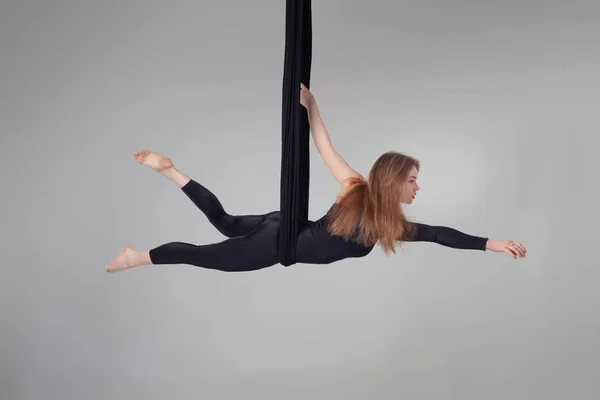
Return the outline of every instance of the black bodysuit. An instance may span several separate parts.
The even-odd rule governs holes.
[[[250,271],[272,266],[279,262],[278,254],[279,224],[280,212],[276,211],[266,214],[233,216],[226,213],[215,195],[196,181],[192,180],[181,189],[206,216],[213,225],[223,234],[229,238],[223,242],[205,245],[195,245],[179,242],[171,242],[150,250],[150,257],[153,264],[186,264],[224,271]],[[309,264],[327,264],[347,258],[364,257],[372,251],[374,246],[365,247],[348,241],[340,237],[330,235],[327,231],[327,214],[316,221],[305,220],[299,223],[300,231],[297,243],[297,262]],[[418,233],[413,242],[433,242],[447,247],[485,251],[487,238],[472,236],[448,227],[427,225],[416,223]]]

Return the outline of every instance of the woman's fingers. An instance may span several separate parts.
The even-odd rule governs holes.
[[[521,257],[525,257],[526,252],[523,246],[515,242],[509,241],[506,246],[506,249],[510,251],[510,253],[514,258]]]
[[[505,252],[511,256],[516,259],[517,257],[517,255],[516,250],[509,246],[508,245],[505,249]]]
[[[511,242],[511,246],[516,249],[521,257],[525,257],[526,253],[526,251],[524,247],[519,243],[515,242]]]

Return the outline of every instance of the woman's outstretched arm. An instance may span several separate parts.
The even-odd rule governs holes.
[[[444,226],[435,226],[419,223],[415,223],[417,230],[416,235],[411,239],[405,239],[409,242],[433,242],[448,247],[459,249],[465,249],[500,252],[505,252],[514,258],[526,256],[527,251],[522,245],[516,242],[508,240],[492,240],[488,238],[471,235],[462,232],[453,228]]]
[[[301,83],[301,104],[307,109],[311,135],[318,150],[335,179],[341,184],[349,178],[356,177],[361,177],[361,175],[351,168],[348,164],[334,148],[332,144],[326,128],[321,117],[318,106],[311,92]]]

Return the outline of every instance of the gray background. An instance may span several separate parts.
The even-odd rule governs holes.
[[[0,399],[192,399],[598,399],[599,343],[597,233],[598,186],[595,180],[599,98],[600,6],[595,2],[525,1],[313,1],[314,40],[312,88],[335,147],[353,168],[366,175],[378,155],[391,149],[415,156],[422,162],[419,197],[406,211],[411,220],[454,227],[470,234],[523,241],[529,257],[517,261],[502,253],[462,251],[425,243],[406,244],[398,254],[387,259],[379,247],[367,258],[323,265],[278,266],[252,273],[226,273],[182,265],[139,268],[111,275],[103,268],[126,244],[144,251],[166,242],[212,243],[225,239],[171,182],[130,158],[132,152],[149,148],[172,158],[178,169],[212,189],[231,214],[263,213],[278,209],[285,0],[173,2],[131,1],[2,1],[0,9],[1,247],[3,258],[0,285]],[[332,205],[339,188],[312,143],[310,218],[317,219]]]

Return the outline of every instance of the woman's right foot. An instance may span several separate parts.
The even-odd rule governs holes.
[[[146,150],[133,153],[132,155],[138,162],[151,168],[156,171],[161,173],[170,168],[175,167],[170,158],[162,156],[150,150]]]

